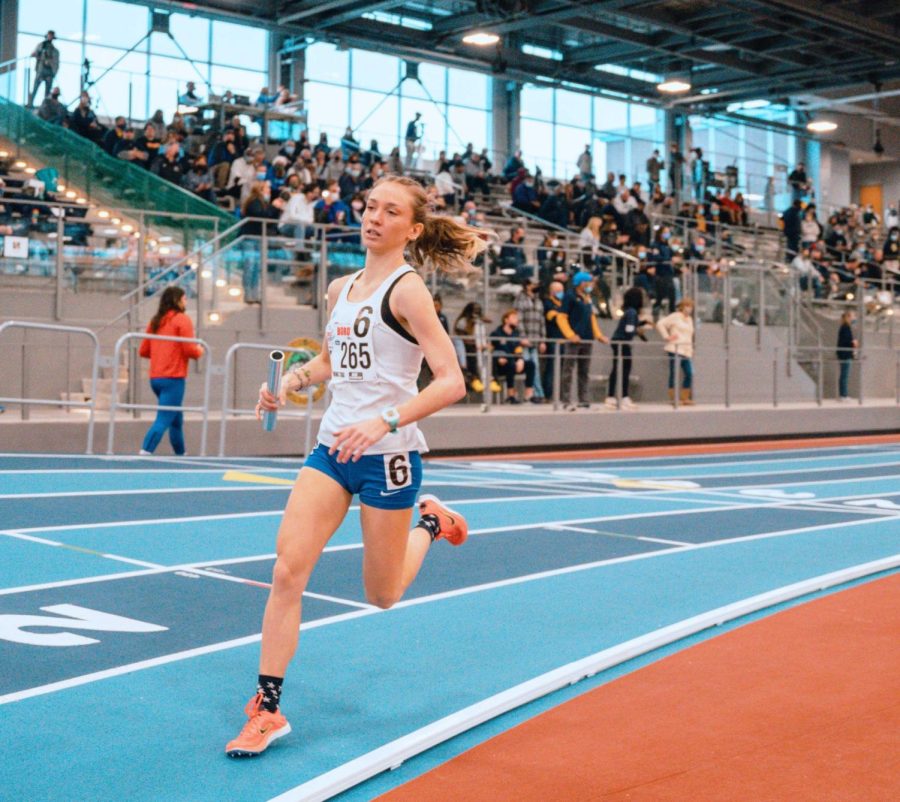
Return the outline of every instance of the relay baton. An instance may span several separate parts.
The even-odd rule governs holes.
[[[269,355],[269,364],[267,384],[269,392],[278,398],[285,357],[283,352],[279,350],[272,350]],[[277,413],[274,411],[264,411],[262,421],[264,431],[270,432],[274,430],[276,425],[276,417]]]

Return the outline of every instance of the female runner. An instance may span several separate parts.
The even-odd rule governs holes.
[[[260,755],[274,740],[290,733],[290,725],[279,709],[282,681],[298,644],[302,594],[323,548],[344,519],[354,494],[359,494],[364,549],[363,575],[367,601],[386,610],[399,600],[418,572],[431,543],[441,537],[459,546],[468,536],[465,519],[429,495],[419,499],[420,520],[409,530],[422,476],[421,452],[426,446],[415,422],[463,398],[466,389],[453,344],[439,321],[424,281],[406,262],[406,251],[419,266],[429,261],[434,268],[456,273],[471,271],[471,260],[486,246],[479,233],[448,218],[428,215],[425,190],[412,179],[392,176],[381,179],[371,190],[362,221],[361,238],[367,250],[364,270],[331,282],[328,291],[329,320],[321,354],[284,376],[277,399],[262,385],[256,415],[284,404],[286,393],[329,380],[333,398],[322,420],[316,448],[309,454],[291,493],[278,533],[272,589],[264,612],[257,692],[245,708],[248,720],[238,736],[226,745],[226,753],[234,758]],[[420,394],[416,385],[423,354],[435,378]]]

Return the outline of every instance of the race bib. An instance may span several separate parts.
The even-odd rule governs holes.
[[[373,337],[373,321],[374,309],[370,306],[362,306],[354,320],[333,320],[329,324],[326,335],[332,370],[332,380],[353,382],[370,381],[375,379]]]
[[[388,490],[398,490],[410,486],[412,482],[412,467],[407,453],[400,453],[396,454],[384,454],[385,483]]]

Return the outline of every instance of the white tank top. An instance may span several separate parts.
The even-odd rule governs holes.
[[[345,426],[379,416],[385,408],[398,406],[418,394],[417,381],[421,368],[423,353],[415,339],[397,322],[389,308],[390,293],[399,279],[415,269],[403,264],[387,277],[371,296],[359,301],[350,301],[347,294],[363,271],[356,272],[343,286],[325,329],[325,340],[330,356],[332,375],[330,386],[332,398],[320,425],[318,441],[327,446],[332,446],[337,431]],[[394,433],[389,433],[367,450],[365,454],[380,454],[410,451],[428,451],[425,441],[415,422],[401,427]]]

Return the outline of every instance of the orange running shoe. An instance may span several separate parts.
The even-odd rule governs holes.
[[[430,514],[436,516],[439,523],[440,531],[436,538],[446,538],[453,546],[458,546],[465,542],[468,532],[468,526],[464,517],[457,512],[452,510],[444,505],[433,495],[422,495],[419,501],[419,510],[422,515]]]
[[[249,719],[242,729],[238,737],[228,743],[226,747],[226,754],[231,757],[254,757],[262,753],[273,741],[290,733],[292,728],[284,716],[278,711],[272,713],[261,707],[262,695],[258,693],[246,706],[244,711]]]

